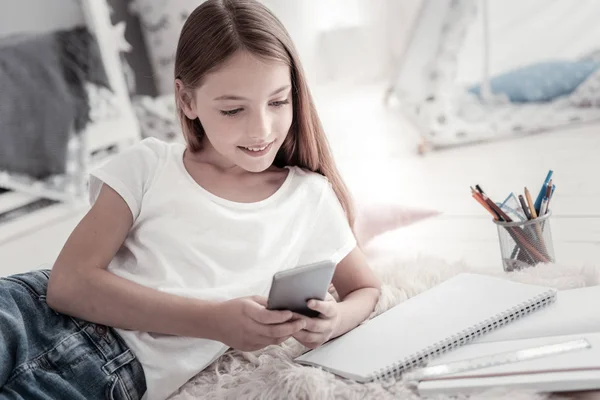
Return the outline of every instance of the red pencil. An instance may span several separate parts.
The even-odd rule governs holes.
[[[483,194],[482,196],[484,200],[501,218],[503,221],[508,222],[512,222],[512,219],[497,206],[487,195]]]
[[[526,249],[533,257],[539,261],[547,263],[549,259],[539,252],[535,246],[531,243],[529,239],[524,233],[522,229],[518,227],[511,227],[506,229],[516,242]],[[506,222],[512,222],[512,219],[497,206],[490,198],[483,194],[483,198],[490,207]]]
[[[483,199],[481,196],[481,194],[477,192],[472,192],[472,197],[477,201],[493,216],[495,220],[499,220],[500,219],[499,217],[489,206]]]

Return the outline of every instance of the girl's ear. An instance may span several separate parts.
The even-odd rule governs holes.
[[[179,105],[188,119],[193,120],[199,118],[194,109],[194,98],[192,93],[185,87],[180,79],[176,79],[175,82],[176,98]]]

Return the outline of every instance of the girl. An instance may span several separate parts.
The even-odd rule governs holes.
[[[371,314],[379,295],[379,285],[358,248],[351,229],[353,220],[350,198],[334,164],[294,47],[283,25],[256,0],[208,0],[190,15],[181,32],[175,60],[175,88],[177,105],[187,145],[163,143],[149,138],[120,154],[91,175],[90,186],[91,209],[74,230],[50,272],[45,270],[3,278],[0,284],[0,399],[165,399],[230,348],[251,352],[293,338],[311,349],[354,328]],[[341,300],[309,301],[309,307],[322,313],[319,318],[309,318],[286,311],[271,311],[264,308],[271,278],[278,271],[328,259],[338,263],[333,281]]]

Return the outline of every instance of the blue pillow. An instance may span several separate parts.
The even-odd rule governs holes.
[[[588,60],[580,61],[552,61],[535,64],[513,70],[489,79],[492,92],[496,94],[502,93],[507,95],[511,102],[517,103],[536,102],[548,102],[558,97],[570,94],[596,70],[600,67],[600,62]],[[469,92],[481,97],[481,86],[479,84],[470,88]]]

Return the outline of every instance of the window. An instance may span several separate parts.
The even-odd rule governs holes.
[[[319,0],[317,10],[317,24],[320,31],[329,31],[342,28],[353,27],[361,25],[365,22],[365,14],[363,7],[367,7],[368,1],[362,0]]]

